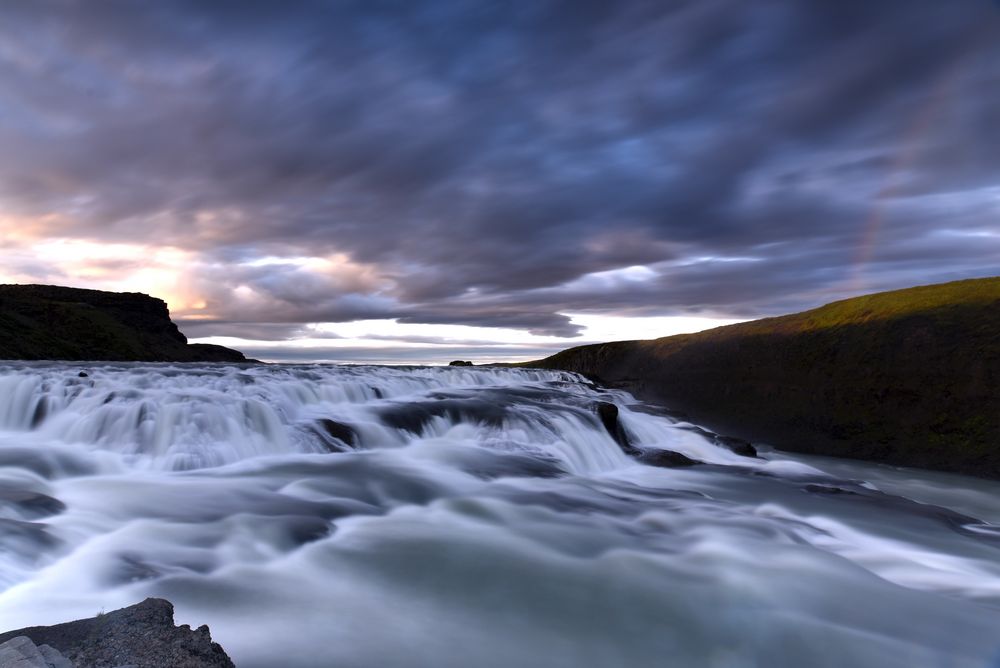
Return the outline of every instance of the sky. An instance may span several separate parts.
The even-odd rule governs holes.
[[[189,339],[232,345],[259,359],[403,363],[532,359],[572,345],[601,340],[647,338],[799,310],[856,294],[1000,273],[1000,4],[993,0],[513,0],[288,1],[218,0],[3,0],[0,14],[0,283],[43,283],[154,294],[164,299]]]

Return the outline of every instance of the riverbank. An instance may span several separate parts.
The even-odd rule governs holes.
[[[1000,479],[1000,295],[1000,277],[919,287],[849,299],[801,313],[738,324],[697,333],[644,341],[627,341],[576,347],[526,366],[579,372],[679,412],[722,433],[768,443],[788,451],[846,457]]]

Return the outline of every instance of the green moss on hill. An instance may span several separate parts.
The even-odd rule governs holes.
[[[727,326],[695,334],[576,347],[531,365],[573,370],[624,386],[728,433],[773,444],[788,450],[875,460],[1000,478],[1000,277],[924,286],[844,300],[802,313]]]
[[[139,293],[115,293],[44,285],[0,285],[0,359],[18,360],[137,361],[247,361],[241,353],[219,346],[191,345],[171,320],[165,302]]]

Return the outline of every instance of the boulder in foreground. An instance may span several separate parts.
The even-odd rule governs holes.
[[[8,655],[0,654],[0,668],[70,668],[115,668],[121,666],[140,668],[235,668],[233,663],[219,644],[212,642],[207,625],[194,630],[186,625],[174,627],[172,603],[162,599],[150,598],[136,605],[94,617],[52,626],[27,628],[0,634],[0,650],[8,651]],[[34,657],[36,653],[42,655],[49,663],[15,663],[18,654]],[[3,663],[9,654],[11,664]],[[65,663],[54,663],[61,658]]]
[[[37,646],[31,639],[24,636],[19,636],[0,644],[0,668],[74,668],[71,662],[53,648],[47,645]]]

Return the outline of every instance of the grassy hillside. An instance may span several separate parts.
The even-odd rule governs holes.
[[[0,285],[0,359],[36,360],[127,361],[246,361],[240,352],[217,346],[191,345],[171,320],[165,302],[139,293],[116,293],[41,285]]]
[[[579,371],[628,388],[727,433],[769,443],[788,450],[867,459],[1000,478],[1000,277],[918,287],[843,300],[806,312],[723,327],[695,334],[576,347],[531,365]]]

